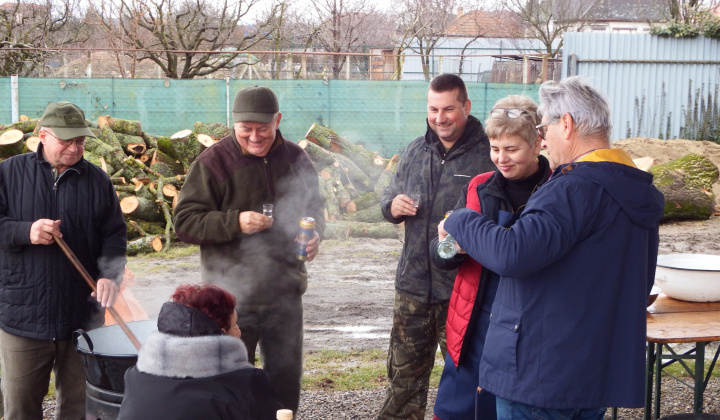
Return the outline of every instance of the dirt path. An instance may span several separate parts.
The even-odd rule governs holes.
[[[335,349],[339,350],[376,348],[383,349],[387,347],[391,322],[394,294],[393,281],[402,243],[395,239],[352,239],[343,241],[328,241],[323,244],[318,258],[307,266],[310,276],[308,289],[304,297],[305,311],[305,342],[307,350],[322,349]],[[131,258],[129,265],[136,274],[136,284],[131,288],[151,317],[156,317],[160,307],[178,284],[185,282],[193,283],[199,281],[199,255],[169,260],[160,259],[146,260]],[[720,254],[720,218],[714,218],[708,221],[673,223],[661,226],[660,254],[682,252]]]

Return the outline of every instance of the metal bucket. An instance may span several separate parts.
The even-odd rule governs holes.
[[[137,350],[117,324],[86,331],[80,329],[73,332],[73,342],[82,359],[88,383],[96,387],[122,394],[124,390],[124,375],[126,370],[137,363]],[[148,335],[157,329],[155,320],[128,322],[128,326],[142,344]]]
[[[119,415],[120,407],[123,400],[124,394],[103,389],[86,382],[86,420],[115,420]]]

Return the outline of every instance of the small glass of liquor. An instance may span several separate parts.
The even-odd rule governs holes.
[[[416,210],[419,207],[421,196],[419,193],[412,193],[414,194],[410,194],[409,196],[413,202],[413,206]]]
[[[271,218],[273,217],[273,204],[263,204],[263,215],[264,215]]]

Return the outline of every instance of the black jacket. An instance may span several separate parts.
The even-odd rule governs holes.
[[[428,127],[425,136],[419,137],[409,144],[397,166],[396,172],[381,198],[381,209],[385,219],[392,223],[405,222],[405,240],[397,271],[395,283],[396,292],[422,302],[431,304],[448,302],[456,272],[452,270],[442,270],[431,265],[430,256],[428,252],[430,240],[437,235],[437,225],[443,218],[446,211],[453,209],[464,185],[475,175],[494,170],[494,166],[490,159],[489,141],[479,120],[470,116],[462,136],[446,154],[436,134]],[[418,191],[421,195],[421,203],[415,217],[392,218],[390,207],[395,196],[399,194],[409,194]]]
[[[225,335],[218,335],[218,331],[212,331],[213,321],[201,312],[179,304],[169,302],[164,304],[158,319],[159,331],[151,334],[140,349],[136,366],[125,372],[125,393],[118,420],[154,420],[158,419],[189,420],[274,420],[280,407],[266,373],[248,363],[246,347],[240,339]]]
[[[88,323],[95,314],[100,315],[98,302],[90,296],[91,290],[58,245],[33,245],[30,241],[30,229],[33,222],[42,218],[61,220],[60,228],[64,240],[94,280],[105,277],[120,283],[126,260],[126,228],[115,191],[107,174],[97,167],[82,159],[64,172],[55,181],[50,163],[43,158],[41,143],[37,152],[15,156],[0,163],[0,328],[8,333],[38,340],[68,340],[75,329],[92,327]]]

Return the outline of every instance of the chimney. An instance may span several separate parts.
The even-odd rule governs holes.
[[[464,12],[462,7],[458,7],[457,12],[457,18],[461,17],[464,13],[462,12]]]

